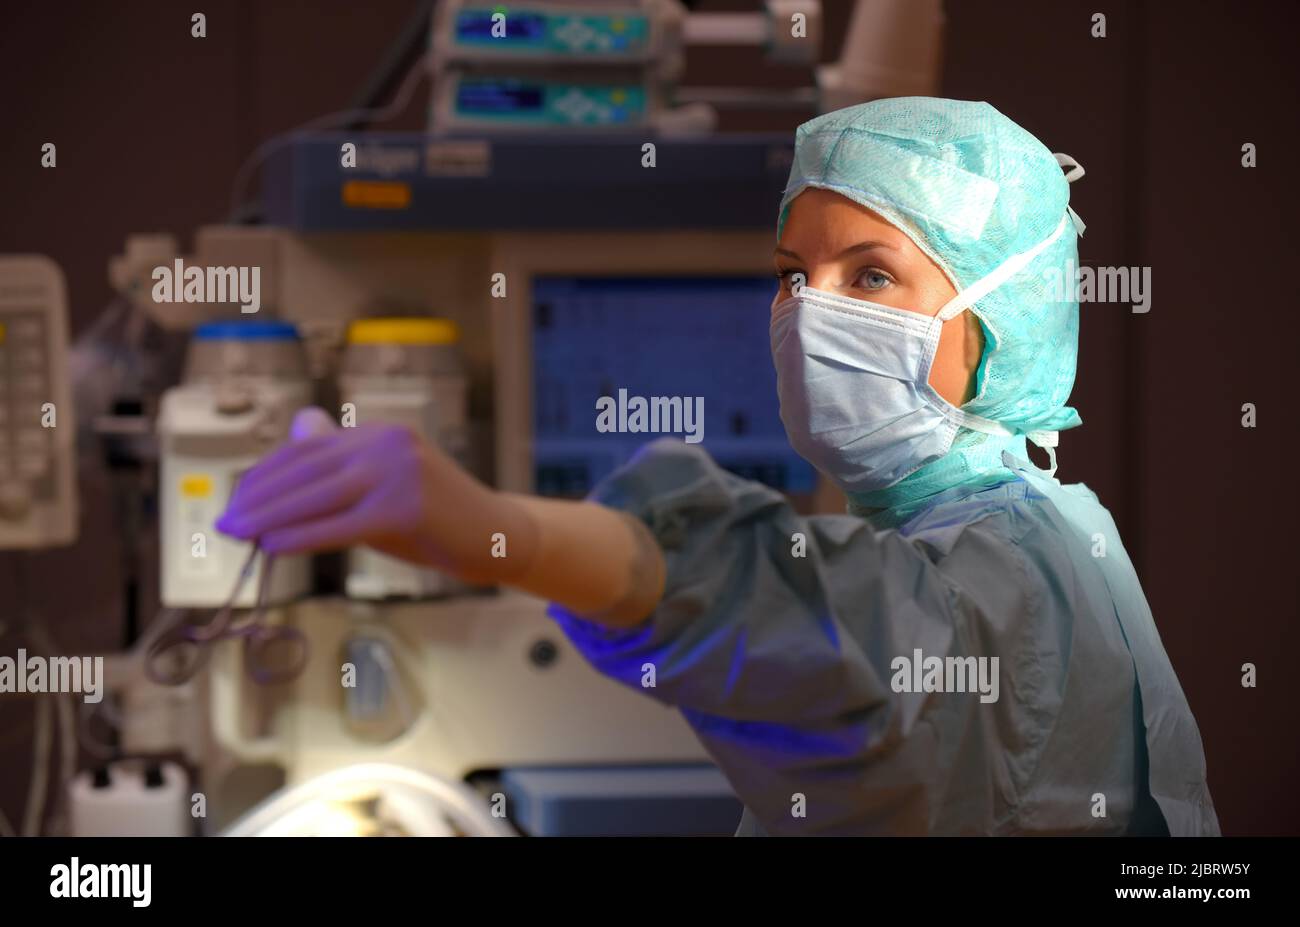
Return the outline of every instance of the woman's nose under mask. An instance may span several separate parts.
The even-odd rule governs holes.
[[[778,304],[772,316],[771,339],[782,421],[793,448],[848,493],[870,492],[892,486],[925,464],[946,454],[967,416],[937,395],[927,382],[943,322],[925,316],[804,287],[798,295]]]

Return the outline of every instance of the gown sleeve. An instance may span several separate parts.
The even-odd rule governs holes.
[[[847,515],[802,517],[778,491],[723,471],[702,449],[663,438],[644,447],[637,457],[598,486],[590,500],[627,512],[647,524],[663,551],[668,571],[664,595],[654,614],[632,629],[611,630],[552,605],[550,614],[597,671],[681,710],[747,806],[770,833],[926,833],[941,803],[963,802],[973,830],[993,827],[1016,770],[999,769],[1000,744],[1024,731],[1001,729],[978,692],[940,693],[913,692],[894,667],[897,657],[984,656],[977,613],[983,608],[1026,614],[1024,569],[1014,545],[964,531],[965,568],[988,588],[978,604],[937,567],[926,547],[890,531],[878,532],[864,519]],[[1031,687],[1042,671],[1026,659],[1020,683]]]

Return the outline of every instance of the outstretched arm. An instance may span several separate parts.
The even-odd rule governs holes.
[[[225,533],[258,542],[270,553],[291,554],[342,548],[362,544],[403,559],[445,571],[473,584],[506,584],[550,600],[583,617],[612,628],[633,626],[651,614],[662,595],[665,567],[659,547],[644,525],[630,516],[594,503],[551,500],[494,491],[460,468],[453,460],[406,429],[378,425],[339,429],[318,409],[295,420],[297,439],[268,456],[244,475],[217,527]]]

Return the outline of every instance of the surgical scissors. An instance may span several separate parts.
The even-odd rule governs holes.
[[[259,685],[290,681],[301,672],[307,662],[308,640],[297,628],[265,624],[264,619],[274,557],[268,554],[264,558],[254,606],[249,622],[235,625],[235,604],[255,567],[260,548],[254,544],[227,602],[207,623],[188,622],[167,630],[145,649],[144,668],[149,678],[162,685],[179,685],[193,678],[210,658],[212,646],[222,639],[242,639],[244,643],[244,663],[249,676]]]

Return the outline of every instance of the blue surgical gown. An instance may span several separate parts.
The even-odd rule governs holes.
[[[893,526],[889,514],[800,516],[777,491],[726,472],[699,447],[661,438],[597,487],[591,499],[640,517],[659,541],[667,566],[666,591],[654,614],[634,629],[612,630],[551,606],[551,615],[598,671],[680,710],[746,806],[738,835],[998,834],[1218,834],[1199,733],[1111,516],[1085,486],[1061,484],[1019,456],[1004,454],[1005,468],[932,496]],[[920,656],[998,658],[999,692],[995,702],[974,691],[912,692],[893,661]]]

